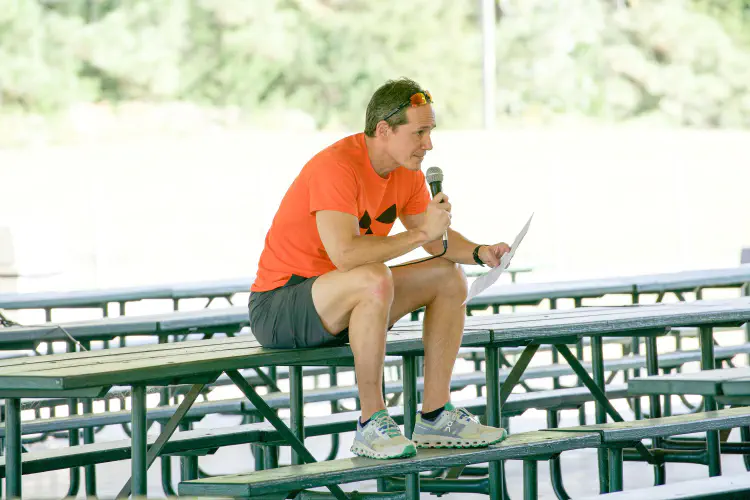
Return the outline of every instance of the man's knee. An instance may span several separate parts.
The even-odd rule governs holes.
[[[441,275],[439,281],[440,285],[438,289],[438,294],[459,298],[462,302],[466,298],[468,291],[468,287],[467,278],[461,265],[444,259],[438,259],[440,262],[439,267]]]
[[[358,283],[360,284],[361,300],[374,301],[387,306],[391,305],[394,295],[394,288],[393,277],[390,269],[385,264],[375,263],[360,266],[356,271]]]

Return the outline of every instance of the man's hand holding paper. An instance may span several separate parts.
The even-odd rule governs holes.
[[[528,230],[533,217],[533,213],[528,221],[519,233],[511,246],[508,248],[507,244],[502,243],[488,247],[480,248],[479,254],[481,260],[486,263],[492,265],[493,269],[484,275],[476,279],[472,284],[464,304],[496,282],[499,277],[508,267],[513,256]],[[482,253],[483,248],[487,248],[486,252],[492,254],[487,258],[495,260],[486,260]]]
[[[509,253],[511,249],[509,245],[503,242],[494,245],[481,247],[478,253],[480,260],[490,267],[494,268],[501,264],[501,259],[504,255]]]

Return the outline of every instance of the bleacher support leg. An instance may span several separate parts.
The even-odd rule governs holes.
[[[713,334],[713,330],[711,326],[701,326],[699,329],[701,352],[701,370],[715,369],[715,364]],[[721,476],[720,440],[718,430],[707,432],[707,449],[708,455],[709,477]],[[718,408],[714,397],[708,396],[704,397],[705,405],[705,411],[714,411]]]
[[[404,431],[407,438],[411,439],[415,423],[417,407],[417,360],[415,355],[407,355],[403,357],[403,379],[404,401]],[[419,477],[418,473],[406,475],[406,497],[410,500],[418,500],[420,496]]]
[[[493,346],[486,346],[485,351],[487,400],[486,413],[486,424],[495,427],[500,427],[501,408],[500,407],[500,390],[498,377],[499,373],[499,369],[498,348]],[[489,464],[489,495],[491,500],[501,500],[502,496],[502,461],[491,461]]]
[[[331,434],[331,449],[326,460],[334,460],[338,454],[340,442],[339,434]],[[334,366],[329,368],[329,386],[332,388],[338,387],[337,368]],[[339,404],[338,400],[332,400],[330,404],[331,406],[331,413],[334,414],[339,412]],[[385,395],[385,391],[383,391],[383,395]]]
[[[524,496],[524,500],[537,500],[538,498],[537,460],[524,460],[523,463]]]
[[[647,375],[659,375],[658,361],[657,338],[651,335],[645,337],[646,347],[646,353]],[[661,409],[661,398],[658,394],[649,396],[650,406],[649,412],[651,418],[659,418],[662,416]],[[666,463],[659,463],[654,466],[655,485],[662,485],[666,483]],[[652,441],[652,448],[662,448],[662,438],[654,438]]]
[[[561,468],[560,455],[549,458],[550,474],[551,484],[556,495],[559,500],[569,500],[570,496],[564,488],[563,478]],[[551,429],[557,428],[559,426],[558,415],[558,410],[547,410],[547,427]]]
[[[662,412],[662,416],[672,416],[672,403],[670,394],[666,394],[664,397]],[[663,374],[667,375],[672,372],[672,368],[662,368]]]
[[[5,440],[6,452],[6,498],[11,499],[21,498],[22,483],[21,452],[22,448],[21,441],[20,398],[6,398],[5,422],[6,432]]]
[[[555,364],[559,363],[559,353],[554,349],[551,350],[552,359],[552,363]],[[557,310],[557,299],[551,298],[549,300],[549,304],[550,310]],[[553,377],[553,389],[557,389],[561,388],[560,381],[559,377]]]
[[[740,437],[741,441],[746,442],[750,441],[750,427],[746,426],[740,427]],[[750,471],[750,455],[743,455],[743,459],[745,466],[746,470]]]
[[[597,386],[603,390],[605,390],[603,350],[603,344],[601,336],[592,336],[591,339],[592,366],[593,370],[593,379]],[[604,494],[609,492],[609,469],[607,457],[607,451],[600,447],[597,451],[598,459],[599,477],[600,493]],[[595,419],[597,424],[601,424],[606,423],[607,419],[606,411],[600,402],[595,402]]]
[[[578,360],[582,362],[584,361],[584,356],[583,341],[581,338],[576,344],[576,356]],[[583,426],[586,425],[586,420],[585,405],[581,405],[578,411],[579,415],[579,425]],[[575,308],[579,308],[582,307],[582,298],[575,298],[574,300]],[[579,378],[576,385],[579,387],[583,386],[581,379]]]
[[[750,322],[745,324],[745,342],[750,344]],[[750,283],[745,283],[741,290],[742,290],[742,296],[750,296]],[[747,356],[747,364],[750,365],[750,352]]]
[[[132,492],[134,498],[147,495],[147,466],[146,457],[147,453],[146,424],[146,387],[140,384],[132,386],[132,456],[131,460],[132,472],[132,480],[131,484]]]
[[[96,465],[87,465],[85,468],[85,484],[86,496],[92,498],[97,497],[96,472]],[[92,427],[87,427],[83,429],[83,438],[84,444],[94,444],[94,433],[95,429]],[[93,414],[93,400],[90,398],[86,398],[82,399],[83,411],[84,414]],[[90,341],[83,341],[81,344],[85,350],[90,350]]]
[[[162,488],[164,493],[166,497],[173,497],[177,496],[177,495],[173,488],[172,481],[172,469],[171,456],[168,455],[160,457],[161,461],[160,463]]]
[[[181,480],[184,481],[199,479],[198,457],[195,455],[187,455],[181,457],[180,463],[181,471]],[[188,431],[192,429],[192,425],[188,422],[181,422],[180,427],[181,431]]]
[[[80,476],[81,470],[78,466],[73,468],[69,469],[69,478],[70,476],[69,487],[66,497],[73,497],[77,496],[80,486]],[[72,429],[69,431],[69,446],[78,446],[80,443],[80,433],[79,429]],[[72,397],[68,402],[69,416],[78,415],[78,399]],[[66,352],[75,352],[77,349],[75,343],[69,340],[70,341],[66,341]],[[51,321],[51,310],[47,310],[47,317],[48,321]],[[50,354],[53,346],[50,342]]]
[[[254,470],[258,471],[266,469],[264,448],[263,446],[253,445],[251,443],[250,447],[254,460]],[[256,414],[248,415],[249,422],[253,423],[262,422],[264,419]]]
[[[267,469],[271,469],[278,468],[278,446],[265,446],[263,451],[264,453],[264,464]]]
[[[171,456],[167,455],[160,457],[162,490],[163,489],[165,496],[170,497],[177,496],[172,484],[172,467]],[[160,390],[160,406],[168,406],[170,398],[169,389],[166,387]],[[159,343],[168,343],[168,336],[159,336]],[[160,424],[161,431],[163,432],[165,428],[163,420]],[[124,307],[123,303],[120,307]]]
[[[295,436],[304,444],[304,425],[303,408],[304,404],[303,395],[303,385],[302,366],[289,366],[290,374],[290,427]],[[291,454],[292,465],[299,465],[305,462],[293,448]]]
[[[609,469],[609,477],[610,481],[609,484],[610,492],[615,492],[622,491],[623,487],[623,457],[622,448],[617,447],[608,449]]]
[[[639,421],[642,417],[641,398],[637,396],[633,398],[632,407],[635,419]],[[632,355],[636,356],[640,354],[640,337],[632,337],[631,350]],[[635,284],[632,294],[632,304],[639,304],[639,294],[636,289]],[[640,369],[633,369],[633,377],[639,377],[641,373]]]

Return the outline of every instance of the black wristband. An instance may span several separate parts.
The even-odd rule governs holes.
[[[485,266],[485,265],[479,257],[478,253],[481,246],[483,246],[484,245],[479,245],[474,248],[473,253],[473,258],[476,263],[477,264],[483,267]]]

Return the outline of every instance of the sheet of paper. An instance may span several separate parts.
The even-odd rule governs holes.
[[[503,255],[500,260],[500,265],[492,269],[485,274],[479,277],[473,282],[471,286],[464,304],[495,283],[501,274],[508,268],[513,257],[518,247],[528,231],[532,219],[534,214],[532,213],[526,224],[518,234],[510,248],[510,251]]]

